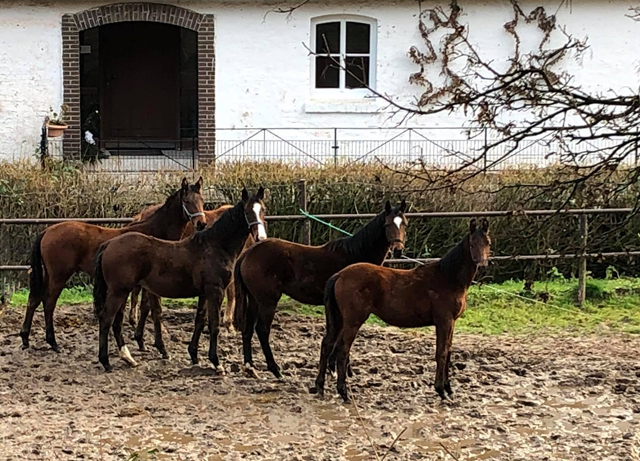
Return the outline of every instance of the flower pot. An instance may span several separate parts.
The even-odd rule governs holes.
[[[47,124],[48,131],[47,137],[52,138],[60,137],[68,127],[67,125],[54,125],[50,124],[48,126]]]

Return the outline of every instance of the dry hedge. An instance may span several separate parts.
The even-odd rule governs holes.
[[[410,204],[410,211],[471,211],[533,209],[554,209],[564,202],[566,195],[537,187],[541,184],[553,184],[563,173],[555,169],[515,170],[480,175],[462,186],[431,190],[429,181],[388,169],[381,165],[351,165],[347,167],[325,168],[302,167],[271,163],[244,163],[219,166],[186,175],[193,181],[201,174],[205,181],[205,196],[208,207],[236,201],[242,187],[255,188],[260,184],[269,190],[267,204],[269,215],[298,214],[299,204],[297,182],[306,179],[309,202],[308,208],[311,213],[375,213],[381,210],[386,199],[397,202],[403,198]],[[149,204],[160,202],[178,186],[183,174],[175,172],[118,176],[89,174],[62,163],[51,164],[47,172],[30,162],[0,164],[0,208],[2,217],[130,217]],[[536,254],[571,252],[578,250],[578,217],[540,217],[491,218],[493,249],[495,255]],[[463,235],[468,224],[468,219],[442,219],[412,220],[408,229],[407,254],[411,256],[437,257],[442,255]],[[590,218],[591,235],[589,248],[591,252],[621,251],[639,248],[640,220],[634,217],[623,223],[624,217],[619,215],[603,215]],[[570,207],[633,207],[638,196],[637,186],[615,194],[616,183],[613,178],[609,184],[586,184]],[[23,264],[35,237],[44,226],[16,226],[0,225],[0,264]],[[555,264],[567,275],[573,271],[573,262],[514,262],[494,264],[484,275],[496,279],[532,277],[540,278]],[[620,273],[637,275],[635,260],[628,258],[619,258],[611,261],[590,261],[589,266],[596,276],[603,276],[608,265],[615,265]],[[269,235],[294,241],[300,241],[300,225],[292,222],[274,222],[269,225]],[[341,235],[319,223],[312,222],[312,243],[319,244]],[[336,225],[352,232],[361,225],[360,221],[332,221]]]

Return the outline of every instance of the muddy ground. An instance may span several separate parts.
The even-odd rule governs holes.
[[[352,360],[355,375],[350,384],[356,405],[344,405],[334,391],[336,382],[329,378],[327,395],[322,401],[306,391],[314,377],[323,326],[321,319],[279,313],[274,327],[272,345],[286,376],[281,383],[263,371],[261,381],[245,376],[241,369],[240,338],[225,331],[221,336],[221,355],[229,374],[218,377],[210,367],[190,367],[186,347],[192,328],[192,311],[166,309],[166,326],[173,337],[166,342],[173,359],[164,362],[155,351],[141,352],[129,344],[140,365],[132,369],[118,359],[111,340],[113,373],[104,373],[97,361],[97,330],[89,306],[57,308],[56,323],[60,355],[45,348],[42,313],[37,312],[30,350],[21,350],[18,333],[23,309],[6,308],[0,315],[0,460],[78,459],[279,460],[363,460],[386,456],[386,460],[562,460],[640,460],[640,338],[624,336],[588,337],[488,337],[458,334],[454,339],[453,370],[454,400],[441,402],[432,388],[435,367],[433,334],[365,326],[354,345]],[[254,348],[259,369],[265,370],[261,353]],[[201,358],[206,358],[206,336],[201,343]],[[406,429],[390,452],[389,447],[402,430]]]

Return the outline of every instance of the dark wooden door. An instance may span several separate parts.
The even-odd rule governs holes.
[[[162,24],[142,22],[130,22],[103,26],[100,30],[100,54],[102,78],[101,101],[102,139],[141,139],[158,140],[179,139],[179,110],[180,104],[179,66],[180,32],[179,27]]]

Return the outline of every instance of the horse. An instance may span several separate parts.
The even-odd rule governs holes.
[[[389,325],[405,328],[414,328],[434,325],[436,330],[436,358],[437,366],[435,384],[436,393],[445,400],[445,390],[449,395],[453,394],[449,378],[449,370],[452,340],[455,322],[465,310],[468,290],[475,276],[479,266],[486,266],[490,252],[489,222],[484,218],[478,228],[475,219],[470,222],[469,233],[439,261],[409,270],[392,269],[364,263],[349,266],[331,277],[327,283],[324,296],[325,301],[326,332],[322,342],[318,374],[310,393],[323,394],[327,363],[331,355],[335,353],[338,368],[337,390],[345,402],[350,402],[346,386],[347,364],[351,346],[360,328],[370,315],[374,314]]]
[[[94,276],[94,260],[96,252],[102,243],[120,235],[131,232],[139,232],[170,240],[179,239],[188,223],[192,222],[198,227],[204,227],[205,221],[201,191],[203,181],[201,177],[191,186],[184,177],[179,189],[167,198],[164,204],[153,207],[152,211],[143,219],[121,228],[109,228],[77,221],[59,223],[47,228],[37,237],[30,255],[30,290],[28,304],[20,334],[24,348],[29,348],[29,337],[35,310],[42,303],[44,307],[46,330],[46,341],[54,351],[59,352],[59,348],[55,338],[53,319],[53,313],[58,299],[69,278],[75,273],[84,272],[91,276]]]
[[[129,233],[111,240],[101,246],[96,257],[94,293],[94,310],[100,322],[99,341],[99,361],[107,372],[111,370],[108,354],[108,333],[112,327],[121,358],[132,366],[136,365],[124,341],[122,330],[124,305],[130,292],[139,285],[153,296],[149,296],[150,302],[157,302],[158,297],[179,298],[199,297],[194,332],[188,349],[194,365],[198,363],[197,351],[200,336],[204,326],[205,302],[208,306],[210,339],[209,358],[218,372],[224,375],[224,368],[220,365],[217,352],[217,338],[219,331],[219,311],[226,288],[232,278],[233,266],[250,234],[256,240],[266,239],[264,219],[265,208],[263,202],[264,190],[261,186],[256,195],[249,196],[247,190],[243,188],[241,201],[225,213],[210,227],[197,232],[189,238],[175,242],[163,240],[137,233]],[[162,353],[164,344],[157,344]]]
[[[280,380],[281,376],[279,367],[275,361],[269,342],[270,331],[280,297],[285,294],[299,302],[312,305],[323,305],[324,287],[329,277],[345,267],[358,262],[366,262],[381,265],[390,249],[399,257],[404,247],[407,222],[405,215],[406,204],[404,200],[399,206],[392,208],[390,202],[386,202],[384,210],[352,236],[331,241],[321,246],[309,246],[272,238],[256,244],[245,252],[236,263],[234,277],[236,296],[236,309],[234,313],[234,327],[242,333],[244,364],[246,371],[255,377],[259,376],[252,361],[251,341],[255,330],[258,336],[269,370]]]
[[[155,347],[164,342],[157,339],[162,333],[162,325],[160,322],[162,315],[160,302],[151,301],[151,303],[147,302],[148,293],[143,293],[143,299],[142,308],[138,316],[137,301],[141,287],[137,286],[131,293],[131,307],[129,315],[129,323],[135,327],[135,332],[134,337],[141,351],[147,350],[144,343],[144,329],[151,305],[161,309],[152,313],[154,321],[154,327],[156,331],[156,340]],[[233,314],[235,307],[235,292],[232,280],[226,288],[226,307],[223,315],[222,324],[228,328],[232,325]],[[219,207],[213,210],[205,211],[206,222],[208,227],[212,226],[224,213],[234,206],[226,204]],[[187,238],[196,232],[195,226],[188,224],[180,240]],[[241,254],[255,242],[250,235],[246,240],[243,248]],[[137,326],[135,321],[137,317]],[[164,355],[166,359],[169,356]]]

